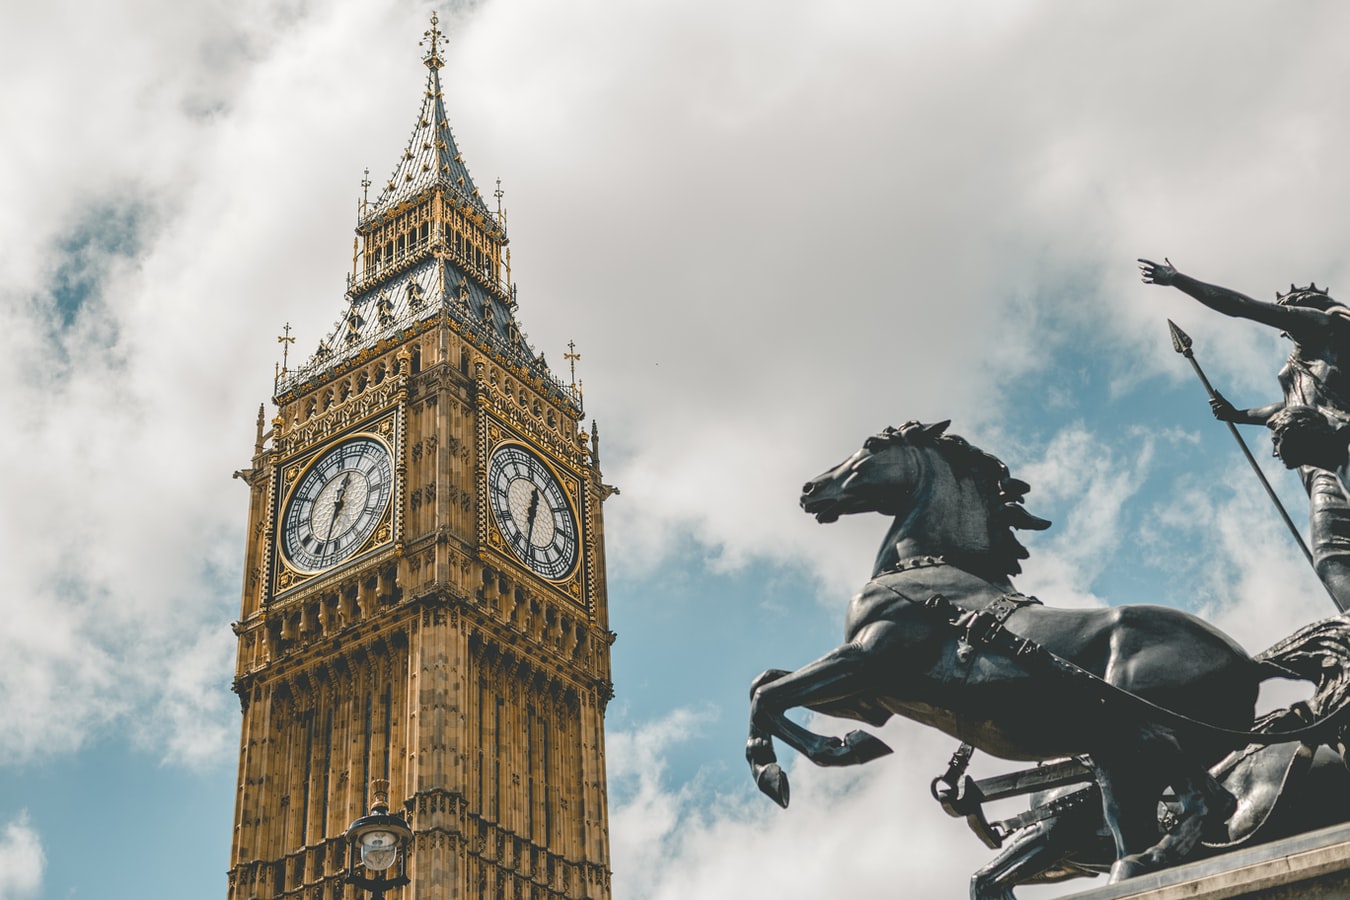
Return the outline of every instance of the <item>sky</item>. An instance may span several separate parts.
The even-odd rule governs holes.
[[[798,488],[886,425],[944,419],[1032,485],[1026,507],[1055,526],[1022,538],[1032,553],[1017,587],[1057,606],[1159,602],[1203,614],[1254,652],[1333,610],[1184,362],[1170,350],[1165,318],[1187,330],[1210,377],[1239,407],[1274,401],[1286,344],[1270,330],[1215,315],[1177,292],[1141,284],[1134,259],[1167,256],[1184,272],[1267,299],[1294,281],[1350,289],[1350,117],[1344,104],[1350,7],[1334,2],[1169,2],[685,0],[485,0],[436,6],[450,44],[441,82],[460,150],[484,193],[502,180],[523,329],[552,361],[575,340],[587,411],[599,423],[605,479],[623,491],[605,503],[615,691],[606,722],[616,898],[820,897],[907,889],[911,896],[958,897],[990,852],[926,795],[954,741],[901,720],[878,731],[896,753],[856,769],[823,770],[792,760],[793,804],[786,812],[755,792],[743,759],[749,681],[766,667],[796,668],[838,645],[846,600],[866,579],[886,521],[860,516],[822,527],[798,510]],[[341,314],[361,177],[392,171],[419,109],[425,74],[417,44],[434,6],[419,0],[110,0],[101,4],[0,2],[0,167],[5,183],[0,222],[0,462],[7,474],[0,518],[0,900],[212,897],[225,893],[240,711],[231,683],[248,490],[230,474],[249,465],[258,404],[267,403],[286,322],[306,356]],[[1246,436],[1299,523],[1307,502],[1255,428]],[[975,775],[1000,771],[1001,762],[976,756]]]

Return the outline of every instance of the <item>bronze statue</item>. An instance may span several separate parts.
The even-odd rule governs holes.
[[[1350,307],[1332,299],[1327,290],[1311,285],[1278,295],[1275,303],[1262,302],[1232,290],[1199,281],[1176,270],[1167,259],[1163,264],[1140,258],[1141,276],[1146,283],[1175,287],[1210,308],[1229,316],[1244,318],[1276,328],[1293,341],[1295,347],[1278,375],[1285,399],[1251,409],[1238,409],[1219,394],[1210,402],[1216,418],[1233,423],[1264,425],[1285,406],[1311,407],[1339,426],[1350,425]],[[1340,609],[1350,609],[1350,500],[1342,483],[1325,469],[1304,466],[1299,473],[1310,498],[1313,565]]]
[[[1296,742],[1276,745],[1253,745],[1234,753],[1211,769],[1213,775],[1238,798],[1238,808],[1229,821],[1207,829],[1190,859],[1194,860],[1249,847],[1350,820],[1350,776],[1340,754],[1331,748]],[[1000,854],[973,874],[970,885],[971,900],[1015,900],[1014,886],[1054,882],[1107,872],[1115,861],[1096,786],[1057,789],[1033,796],[1033,807],[1025,817],[1034,820],[1000,837]],[[1176,812],[1169,805],[1159,804],[1159,829],[1170,827]],[[1046,809],[1051,813],[1042,817],[1036,812]]]
[[[1272,444],[1275,455],[1289,468],[1314,467],[1334,474],[1341,483],[1343,491],[1350,478],[1350,468],[1346,465],[1350,454],[1350,424],[1338,428],[1320,411],[1308,406],[1286,406],[1270,417],[1266,424],[1272,433]]]
[[[1176,863],[1192,853],[1206,831],[1223,827],[1238,802],[1208,771],[1222,756],[1249,743],[1337,742],[1335,714],[1350,687],[1350,621],[1338,618],[1311,626],[1254,658],[1217,629],[1180,610],[1147,606],[1055,610],[1015,591],[1010,580],[1027,554],[1012,530],[1049,528],[1021,505],[1029,485],[1012,477],[1000,460],[945,432],[946,423],[927,426],[912,422],[870,437],[855,454],[803,486],[801,507],[824,524],[847,514],[876,511],[895,518],[877,555],[871,579],[849,604],[843,645],[794,672],[772,668],[753,681],[747,758],[758,787],[783,807],[790,790],[771,743],[776,736],[820,766],[860,764],[891,752],[878,738],[858,730],[840,738],[819,735],[785,717],[795,706],[878,725],[897,714],[934,727],[1001,758],[1034,761],[1087,756],[1112,844],[1112,881]],[[1311,708],[1333,714],[1333,719],[1265,736],[1250,731],[1259,682],[1271,677],[1304,678],[1319,685]],[[1176,793],[1175,827],[1160,830],[1156,806],[1168,786]]]

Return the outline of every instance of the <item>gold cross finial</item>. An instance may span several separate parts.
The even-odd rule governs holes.
[[[570,351],[564,354],[564,359],[569,360],[571,383],[572,390],[576,391],[578,387],[575,370],[576,362],[581,359],[581,355],[575,351],[575,342],[569,339],[568,347]]]
[[[364,211],[368,202],[368,190],[372,183],[369,178],[370,170],[368,166],[364,170],[363,178],[360,184],[363,189],[362,204],[362,210]]]
[[[438,17],[434,10],[431,16],[431,28],[424,32],[424,40],[419,42],[419,46],[428,46],[428,51],[423,62],[431,69],[440,69],[443,65],[443,61],[440,55],[439,46],[443,34],[438,27]]]
[[[501,178],[496,178],[496,188],[494,192],[494,196],[497,201],[497,215],[499,220],[501,220],[503,215],[502,210],[502,200],[504,196],[504,193],[501,187]]]
[[[283,345],[283,360],[279,372],[280,377],[286,375],[288,371],[288,355],[289,345],[294,343],[296,339],[290,335],[291,327],[288,321],[284,327],[284,332],[282,336],[278,336],[277,341]]]

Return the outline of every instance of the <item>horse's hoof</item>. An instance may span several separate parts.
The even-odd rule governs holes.
[[[775,763],[766,766],[760,770],[756,779],[757,785],[761,791],[772,799],[781,807],[785,809],[789,806],[790,793],[788,778],[779,765]]]
[[[863,731],[851,731],[843,739],[832,738],[827,746],[813,753],[809,757],[815,764],[827,767],[835,767],[862,764],[893,752],[889,746],[877,738]]]
[[[889,754],[894,751],[884,742],[867,732],[856,730],[845,735],[844,743],[848,749],[848,759],[850,763],[860,764],[868,762]]]

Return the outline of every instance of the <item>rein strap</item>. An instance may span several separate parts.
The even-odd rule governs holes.
[[[1036,641],[1016,635],[1005,626],[1007,619],[1019,609],[1041,603],[1036,598],[1013,593],[1001,596],[982,609],[966,610],[959,608],[940,594],[934,594],[918,605],[958,632],[958,658],[964,663],[979,649],[989,649],[1006,654],[1028,666],[1033,666],[1088,684],[1104,702],[1108,698],[1134,707],[1144,716],[1187,731],[1195,731],[1245,744],[1255,743],[1265,745],[1311,740],[1321,744],[1329,724],[1346,714],[1346,709],[1335,711],[1305,727],[1279,732],[1259,732],[1231,729],[1196,720],[1157,704],[1111,683],[1047,649]],[[910,602],[917,602],[886,584],[888,590]]]

